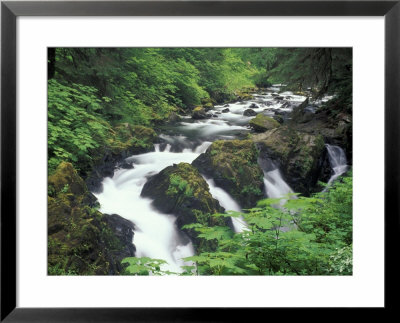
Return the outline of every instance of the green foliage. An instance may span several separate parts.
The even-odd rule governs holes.
[[[336,249],[338,250],[330,256],[329,263],[329,270],[328,268],[329,273],[336,275],[352,275],[353,262],[352,251],[352,245],[350,245],[340,249]]]
[[[176,174],[172,174],[170,177],[170,184],[167,191],[167,195],[174,195],[180,192],[181,192],[187,197],[192,197],[193,195],[193,188],[191,188],[187,181],[183,179],[183,178]]]
[[[54,80],[50,80],[48,84],[48,138],[49,168],[51,173],[61,161],[67,161],[72,162],[78,165],[87,165],[91,159],[91,151],[99,148],[105,143],[110,126],[96,114],[101,102],[94,94],[96,90],[90,87],[74,84],[71,86],[64,85]]]
[[[171,272],[162,270],[161,267],[163,264],[167,264],[167,262],[163,260],[159,259],[154,259],[146,257],[139,257],[141,258],[133,257],[127,257],[122,260],[121,264],[128,264],[124,269],[123,275],[143,275],[147,276],[150,275],[154,275],[159,276],[157,275],[176,274]]]
[[[204,275],[352,275],[352,179],[351,173],[337,182],[327,191],[308,198],[291,194],[280,199],[266,199],[259,202],[257,207],[249,210],[242,214],[249,228],[241,233],[233,233],[229,228],[221,226],[209,227],[203,224],[198,223],[186,226],[197,231],[201,239],[216,241],[217,247],[213,250],[204,250],[198,255],[184,259],[196,262],[198,273]],[[238,212],[230,212],[229,216],[240,216]],[[222,216],[217,213],[216,217]]]

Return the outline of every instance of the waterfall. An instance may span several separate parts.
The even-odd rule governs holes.
[[[332,170],[333,170],[333,174],[329,180],[326,187],[323,191],[326,191],[333,181],[334,181],[341,175],[345,173],[348,169],[347,161],[345,153],[339,146],[337,146],[326,144],[326,147],[328,152],[329,160]]]
[[[264,181],[265,189],[266,193],[269,198],[280,198],[290,193],[293,193],[293,191],[285,181],[284,181],[278,168],[268,172],[264,172]]]
[[[268,171],[264,171],[264,181],[265,191],[268,198],[281,198],[285,196],[290,193],[293,193],[293,191],[290,187],[284,180],[280,172],[279,168],[274,168],[276,167],[271,160],[264,160],[264,165],[266,164],[275,169]],[[278,229],[283,232],[289,231],[294,224],[292,221],[288,223],[283,223]],[[275,208],[282,208],[285,203],[286,203],[287,199],[281,199],[278,205],[274,205]]]
[[[232,211],[241,212],[242,210],[236,201],[234,201],[232,197],[225,191],[223,189],[216,186],[214,180],[207,178],[203,176],[209,186],[210,192],[215,199],[219,201],[220,205],[227,211]],[[233,226],[235,232],[242,232],[247,229],[246,224],[242,216],[238,217],[231,217]]]

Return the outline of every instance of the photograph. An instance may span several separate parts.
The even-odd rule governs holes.
[[[353,123],[353,47],[47,47],[47,54],[47,196],[47,274],[51,276],[125,275],[156,276],[353,276],[353,183],[352,179]]]

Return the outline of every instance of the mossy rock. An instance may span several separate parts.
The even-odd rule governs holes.
[[[122,271],[121,261],[124,257],[133,256],[135,250],[132,243],[133,235],[133,225],[126,224],[126,220],[119,217],[119,222],[114,216],[113,221],[108,221],[110,216],[101,214],[96,208],[91,207],[96,199],[87,189],[84,182],[70,163],[62,162],[49,178],[48,215],[48,274],[53,275],[98,275],[117,274]]]
[[[270,130],[264,133],[252,136],[252,140],[257,144],[260,149],[261,158],[270,158],[278,164],[286,180],[294,191],[307,195],[311,192],[312,188],[316,183],[321,169],[322,158],[325,147],[323,137],[319,135],[315,135],[299,132],[287,126],[282,126],[278,128]]]
[[[253,98],[253,96],[245,91],[237,91],[236,94],[238,100],[252,100]]]
[[[250,119],[249,125],[257,132],[263,132],[276,128],[280,126],[280,123],[272,118],[259,113],[256,117],[251,120]]]
[[[254,143],[250,140],[217,140],[211,145],[204,154],[202,154],[192,163],[201,173],[213,178],[217,186],[221,187],[231,195],[242,207],[246,208],[253,207],[257,201],[263,198],[263,173],[257,162],[258,152]]]
[[[202,106],[206,112],[214,108],[213,104],[210,102],[206,102],[208,103],[203,104],[203,106]]]
[[[87,191],[85,183],[74,168],[72,164],[67,162],[61,162],[53,174],[49,176],[48,180],[49,190],[49,194],[54,195],[62,191],[65,193],[69,192],[76,195],[80,195],[85,193]]]
[[[196,107],[195,107],[192,112],[192,118],[195,119],[203,119],[207,118],[206,111],[204,107],[200,106]]]
[[[217,102],[213,99],[209,97],[207,98],[203,98],[201,99],[201,103],[203,106],[210,105],[211,103],[212,107]]]
[[[218,225],[225,225],[229,224],[226,220],[221,220],[216,222],[216,218],[207,216],[210,214],[219,213],[224,211],[217,200],[213,198],[209,191],[209,187],[207,183],[196,168],[187,163],[179,163],[164,169],[159,173],[149,178],[142,190],[141,196],[153,199],[152,205],[160,211],[167,214],[174,214],[177,218],[177,225],[180,230],[185,224],[198,223],[200,222],[209,226]],[[187,233],[194,243],[197,248],[199,241],[196,234],[193,230],[182,230]]]
[[[157,136],[156,132],[152,129],[144,126],[138,125],[131,125],[127,123],[122,123],[114,128],[115,134],[114,139],[109,139],[110,146],[112,153],[116,154],[120,154],[124,151],[129,151],[130,154],[140,153],[146,151],[153,148],[153,143],[157,140]]]

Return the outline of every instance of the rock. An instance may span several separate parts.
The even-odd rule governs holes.
[[[134,167],[132,163],[133,162],[129,162],[125,160],[123,160],[123,161],[119,163],[117,167],[121,168],[122,169],[133,169]]]
[[[272,101],[266,101],[265,100],[264,105],[269,106],[274,105],[274,102]]]
[[[308,105],[309,107],[309,98],[306,98],[301,104],[294,108],[291,114],[292,122],[295,123],[302,123],[303,120],[302,120],[305,113],[305,109]]]
[[[263,132],[280,126],[279,122],[270,117],[266,116],[262,114],[258,114],[255,119],[250,120],[249,124],[255,131],[259,132]]]
[[[218,115],[217,114],[213,114],[212,117],[214,118],[218,118]]]
[[[213,109],[214,107],[212,103],[210,102],[203,104],[203,107],[206,112],[207,112]]]
[[[239,91],[236,95],[239,101],[252,100],[253,98],[253,96],[251,94]]]
[[[264,197],[263,190],[264,186],[263,179],[263,173],[257,162],[258,152],[254,144],[251,140],[217,140],[208,148],[206,152],[200,155],[192,164],[203,174],[214,179],[216,185],[229,193],[242,207],[247,208],[255,206],[256,202]]]
[[[172,124],[176,123],[180,121],[181,121],[181,117],[175,112],[171,112],[168,117],[167,123]]]
[[[177,218],[176,224],[180,230],[185,224],[196,223],[202,223],[210,226],[215,225],[230,225],[230,220],[225,220],[220,218],[219,222],[214,218],[209,216],[209,214],[219,213],[224,211],[217,200],[213,198],[209,191],[209,187],[207,183],[196,168],[187,163],[179,163],[164,169],[159,173],[149,178],[142,190],[141,196],[153,199],[152,205],[160,211],[169,214],[174,214]],[[198,243],[197,233],[193,230],[183,229],[190,237],[196,247]]]
[[[282,96],[275,96],[275,98],[274,99],[279,101],[284,100],[284,97]]]
[[[205,109],[202,107],[195,107],[192,113],[192,118],[195,119],[206,119],[207,117]]]
[[[260,150],[260,158],[270,158],[278,164],[286,180],[293,190],[302,194],[309,195],[316,183],[321,170],[322,159],[325,146],[323,137],[319,135],[315,135],[299,132],[287,126],[282,126],[278,128],[270,130],[264,133],[252,136],[252,140],[256,143]]]
[[[56,196],[59,192],[70,193],[76,195],[82,195],[86,193],[87,189],[85,184],[83,180],[78,174],[74,168],[71,163],[65,162],[61,162],[54,173],[50,175],[48,179],[49,195]]]
[[[243,113],[243,116],[256,116],[257,114],[254,110],[250,109],[246,109]]]
[[[116,238],[117,238],[123,247],[114,252],[114,256],[119,260],[117,268],[120,273],[122,270],[122,266],[118,266],[122,260],[127,257],[131,257],[135,255],[136,249],[132,242],[133,240],[134,234],[133,230],[135,229],[134,225],[131,221],[127,220],[116,214],[109,215],[104,213],[104,219],[110,228]]]
[[[273,119],[280,123],[281,124],[283,124],[284,120],[282,116],[280,115],[276,115],[272,117],[274,118]]]
[[[282,108],[290,108],[291,107],[291,103],[289,102],[284,102],[281,107]]]
[[[251,109],[258,109],[259,107],[257,104],[253,103],[248,107]]]
[[[225,113],[230,112],[230,109],[228,108],[224,109],[220,112]]]
[[[229,104],[226,104],[222,107],[229,107]]]
[[[131,125],[127,123],[124,123],[117,126],[114,130],[116,139],[110,147],[104,147],[103,156],[95,161],[91,171],[87,176],[85,181],[88,188],[91,192],[99,193],[102,192],[102,182],[105,177],[112,177],[117,164],[124,163],[125,159],[133,155],[143,153],[154,150],[154,143],[157,139],[157,135],[153,129],[138,125]]]
[[[124,230],[119,230],[109,222],[107,216],[100,213],[92,206],[98,206],[97,199],[88,191],[84,182],[70,163],[62,162],[49,178],[48,197],[48,275],[98,275],[120,274],[122,270],[121,261],[125,256],[134,256],[135,249],[132,243],[133,229],[125,223]],[[121,218],[119,222],[127,221]]]

